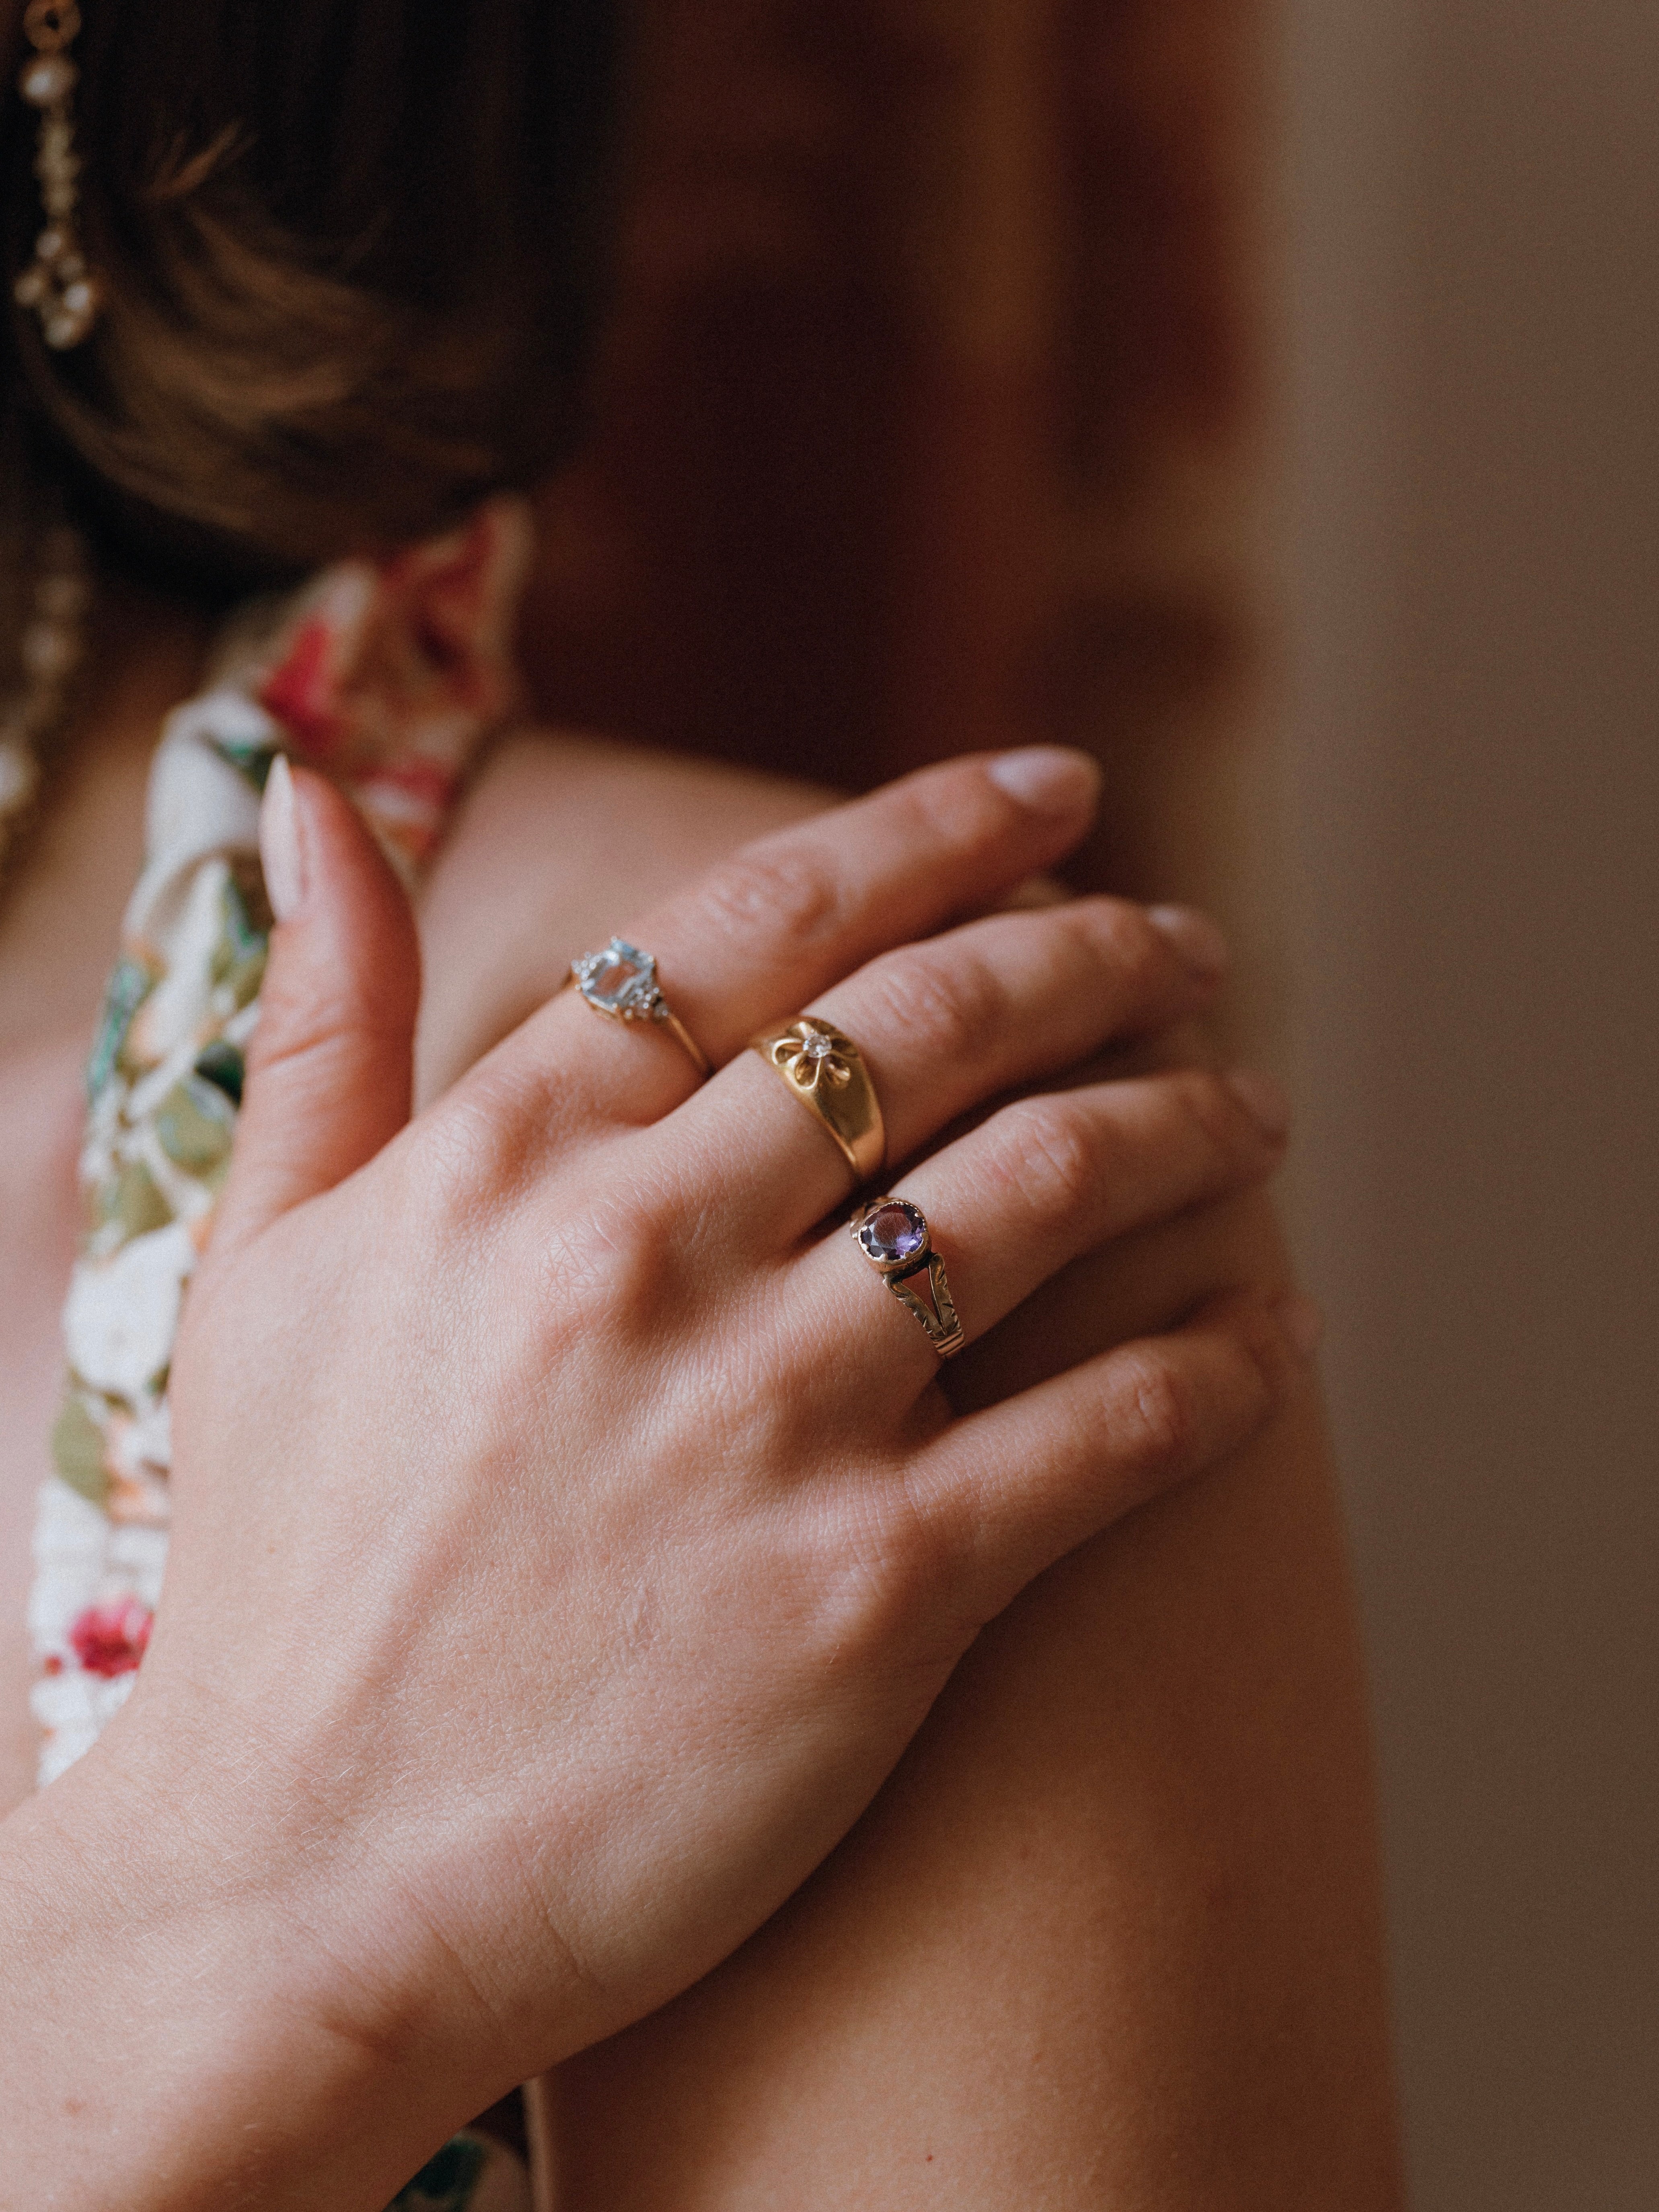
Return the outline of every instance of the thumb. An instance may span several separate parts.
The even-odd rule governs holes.
[[[330,783],[278,757],[270,769],[260,815],[260,844],[267,890],[276,920],[248,1063],[232,1169],[213,1231],[216,1252],[244,1243],[290,1208],[332,1187],[371,1158],[407,1122],[410,1112],[413,1035],[419,992],[419,950],[409,899],[354,808]]]

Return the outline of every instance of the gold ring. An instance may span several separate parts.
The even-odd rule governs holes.
[[[951,1295],[942,1260],[932,1249],[930,1228],[921,1210],[909,1200],[883,1194],[857,1210],[848,1225],[862,1251],[883,1277],[890,1291],[922,1325],[936,1353],[944,1359],[963,1349],[966,1338]],[[931,1309],[919,1294],[923,1275],[932,1297]]]
[[[751,1040],[751,1048],[778,1072],[793,1094],[812,1113],[838,1145],[860,1184],[879,1173],[885,1156],[885,1135],[880,1105],[860,1049],[845,1034],[817,1017],[805,1017],[761,1033]]]
[[[648,1021],[666,1029],[686,1052],[702,1079],[711,1074],[710,1064],[688,1030],[671,1009],[657,981],[655,957],[615,936],[604,949],[574,960],[565,985],[574,985],[588,1006],[608,1018],[629,1023]]]

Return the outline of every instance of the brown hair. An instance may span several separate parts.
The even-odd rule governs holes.
[[[83,0],[76,110],[83,238],[106,303],[94,336],[74,353],[50,354],[27,312],[12,312],[13,373],[81,474],[82,493],[125,540],[239,581],[423,533],[489,489],[534,477],[568,450],[604,281],[611,210],[619,39],[615,0]],[[5,149],[10,275],[27,264],[41,216],[32,170],[34,116],[13,95]]]

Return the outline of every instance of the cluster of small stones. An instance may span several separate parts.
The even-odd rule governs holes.
[[[37,41],[54,40],[52,49],[39,52],[23,66],[18,82],[22,100],[42,112],[35,167],[47,222],[37,238],[34,262],[18,279],[13,290],[18,303],[38,313],[46,345],[60,350],[75,347],[90,333],[101,305],[96,282],[87,264],[75,223],[80,161],[75,151],[70,104],[79,74],[75,64],[61,48],[80,27],[74,9],[46,10],[44,21],[25,24]]]
[[[18,684],[0,706],[0,860],[10,830],[33,797],[39,781],[39,748],[64,714],[70,688],[85,655],[85,619],[91,593],[91,577],[85,548],[78,533],[61,523],[46,532],[37,548],[30,602],[20,639]]]
[[[603,951],[585,956],[573,964],[581,992],[600,1010],[629,1021],[644,1019],[665,1020],[669,1010],[655,981],[655,960],[620,939],[613,938]]]

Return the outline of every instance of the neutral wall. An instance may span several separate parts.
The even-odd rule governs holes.
[[[1302,691],[1285,794],[1297,979],[1292,1026],[1304,1115],[1300,1224],[1308,1268],[1331,1316],[1328,1361],[1373,1650],[1391,1872],[1403,2084],[1419,2212],[1650,2212],[1659,2201],[1659,10],[1648,0],[1291,0],[1290,75],[1297,509],[1294,580]]]

